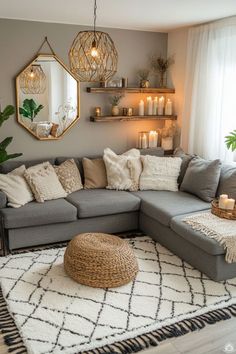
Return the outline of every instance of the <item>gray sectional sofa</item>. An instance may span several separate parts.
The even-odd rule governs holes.
[[[74,236],[83,232],[95,232],[118,233],[136,230],[140,230],[162,244],[183,259],[213,279],[218,281],[236,276],[236,263],[229,264],[224,261],[225,250],[214,240],[209,238],[194,230],[182,221],[186,215],[209,209],[210,204],[201,200],[197,197],[186,192],[154,191],[141,191],[135,192],[117,191],[102,189],[95,189],[91,190],[80,190],[69,195],[64,199],[53,200],[42,203],[32,202],[18,209],[8,208],[5,194],[0,191],[1,235],[5,253],[22,248],[47,244],[69,240]],[[0,173],[7,173],[24,163],[27,167],[43,161],[16,161],[12,160],[0,166]],[[60,164],[68,158],[47,159],[51,164]],[[83,177],[81,159],[75,158],[77,164]],[[158,155],[162,154],[161,150]]]

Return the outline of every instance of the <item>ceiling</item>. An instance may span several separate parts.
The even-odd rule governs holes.
[[[97,25],[103,27],[108,27],[149,31],[154,31],[167,32],[177,28],[206,22],[225,17],[236,15],[236,0],[97,0],[98,9],[97,14]],[[91,25],[93,20],[93,0],[42,0],[38,1],[26,0],[0,0],[0,18],[16,19],[47,22],[86,25]]]

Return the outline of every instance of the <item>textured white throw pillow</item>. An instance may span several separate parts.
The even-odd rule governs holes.
[[[106,168],[108,185],[107,184],[107,189],[124,190],[136,191],[139,187],[139,181],[140,175],[142,171],[142,166],[140,158],[140,152],[136,149],[132,149],[128,151],[121,155],[116,155],[111,149],[107,148],[104,151],[104,155],[103,157]]]
[[[0,174],[0,188],[7,196],[8,202],[8,206],[10,206],[14,208],[18,208],[26,204],[34,199],[33,195],[30,188],[27,183],[24,177],[24,174],[26,170],[25,165],[22,165],[14,170],[7,174]]]
[[[143,171],[140,177],[140,190],[161,190],[178,191],[178,185],[177,181],[180,171],[181,164],[182,162],[181,158],[177,157],[159,157],[147,155],[145,156],[141,156],[143,167]]]
[[[48,162],[46,162],[29,168],[25,171],[24,175],[34,194],[36,201],[41,202],[54,199],[63,198],[67,196],[67,194],[63,188],[52,165]]]

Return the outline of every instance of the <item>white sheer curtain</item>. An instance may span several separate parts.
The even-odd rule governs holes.
[[[188,151],[199,155],[205,158],[210,159],[220,158],[224,161],[233,161],[235,155],[226,149],[224,137],[231,131],[236,128],[236,21],[236,17],[233,17],[190,29],[189,33],[187,59],[186,76],[185,99],[183,121],[183,134],[188,134]]]

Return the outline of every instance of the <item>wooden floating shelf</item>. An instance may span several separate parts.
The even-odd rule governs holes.
[[[104,87],[106,88],[100,87],[87,87],[87,92],[92,93],[138,93],[153,94],[151,93],[162,94],[171,94],[175,93],[175,89],[173,88],[149,88],[129,87],[124,88],[120,87]]]
[[[142,116],[138,116],[132,115],[134,116],[102,116],[98,117],[94,116],[91,116],[90,119],[93,122],[114,122],[133,121],[153,120],[175,120],[177,119],[177,115],[166,115],[160,116],[162,115],[154,116],[148,115]]]

